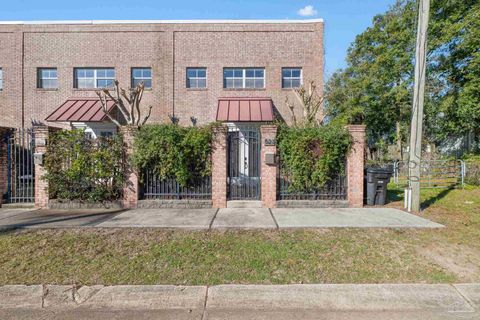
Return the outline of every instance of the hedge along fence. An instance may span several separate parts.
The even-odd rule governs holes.
[[[280,171],[282,177],[288,180],[288,188],[287,192],[294,193],[313,193],[318,191],[325,187],[330,181],[345,173],[345,166],[347,155],[350,149],[352,142],[347,128],[342,125],[333,123],[325,126],[293,127],[289,127],[285,125],[280,125],[278,137],[278,148],[281,162]]]
[[[211,153],[212,149],[213,125],[188,127],[184,127],[174,124],[158,124],[142,126],[135,136],[132,162],[138,171],[143,173],[141,180],[145,184],[145,177],[150,177],[154,184],[152,192],[163,198],[178,193],[194,198],[201,193],[203,198],[208,197],[211,182],[206,183],[211,175]]]
[[[50,199],[67,200],[75,200],[87,202],[100,202],[117,200],[121,198],[125,180],[125,150],[122,135],[117,135],[106,138],[93,139],[86,136],[83,130],[72,130],[70,131],[59,131],[50,135],[45,156],[45,168],[47,172],[45,178],[47,180]]]

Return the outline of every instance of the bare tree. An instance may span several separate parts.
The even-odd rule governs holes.
[[[293,90],[295,96],[303,109],[303,125],[308,126],[321,125],[324,119],[324,115],[319,119],[317,115],[322,105],[323,105],[324,97],[319,95],[316,90],[316,86],[313,80],[308,85],[308,90],[303,86],[297,89]],[[298,125],[296,116],[294,111],[295,107],[295,104],[289,100],[287,95],[285,103],[291,112],[292,116],[293,125],[296,126]]]
[[[139,126],[144,125],[151,115],[152,106],[149,106],[147,115],[141,120],[141,110],[140,105],[143,95],[145,87],[143,81],[138,84],[135,88],[129,90],[127,95],[127,91],[119,86],[119,82],[115,79],[115,96],[113,96],[109,89],[104,89],[96,92],[102,104],[102,109],[110,120],[116,125],[120,127],[121,123],[110,114],[111,110],[108,110],[107,101],[112,100],[125,119],[128,125]]]

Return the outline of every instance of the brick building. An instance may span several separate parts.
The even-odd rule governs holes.
[[[190,124],[193,116],[200,124],[216,120],[218,99],[226,97],[267,97],[272,99],[275,113],[289,122],[290,114],[285,105],[285,99],[292,86],[312,80],[322,89],[324,57],[322,20],[298,21],[104,21],[0,23],[0,127],[30,127],[32,122],[43,123],[47,117],[68,99],[84,97],[96,97],[94,92],[97,87],[111,84],[111,79],[116,78],[123,87],[128,87],[136,81],[145,80],[150,87],[144,95],[143,106],[153,105],[151,122],[167,122],[169,114],[179,118],[181,124]]]
[[[142,103],[145,112],[150,104],[153,108],[149,123],[169,122],[169,117],[176,117],[181,125],[203,124],[218,120],[226,123],[224,131],[220,130],[214,140],[213,169],[211,184],[211,198],[213,207],[227,206],[227,200],[262,200],[263,206],[272,207],[277,205],[277,184],[278,170],[275,145],[276,127],[270,124],[276,118],[291,122],[291,112],[284,101],[296,102],[292,90],[313,80],[321,96],[323,88],[324,49],[323,44],[324,25],[322,20],[270,21],[253,21],[130,21],[0,22],[0,129],[36,127],[35,140],[36,152],[42,151],[49,131],[45,126],[66,128],[73,127],[85,128],[92,136],[107,135],[117,130],[103,112],[95,92],[100,88],[112,86],[115,79],[119,81],[121,87],[128,89],[143,81],[146,87]],[[14,193],[23,194],[35,189],[34,202],[40,207],[48,206],[48,195],[41,179],[43,168],[38,164],[16,176],[14,170],[5,168],[5,160],[0,168],[0,180],[9,180],[6,199],[12,203]],[[357,166],[363,168],[363,128],[357,129],[358,146],[349,158],[348,173],[348,200],[350,206],[361,206],[363,194],[363,171],[350,176]],[[125,191],[125,207],[135,207],[139,198],[137,177],[134,173],[130,180],[135,181],[133,189]],[[347,188],[341,187],[341,199],[347,202]],[[302,111],[298,103],[294,109],[297,117],[301,117]],[[10,143],[8,148],[16,148],[30,154],[15,143]]]

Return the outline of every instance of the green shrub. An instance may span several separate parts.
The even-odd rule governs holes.
[[[134,152],[132,158],[132,162],[139,171],[150,170],[161,179],[170,178],[176,179],[180,185],[185,186],[199,178],[209,176],[211,172],[212,127],[212,125],[200,127],[183,127],[173,124],[143,125],[136,134],[134,142]]]
[[[351,145],[351,139],[347,129],[343,126],[338,124],[331,124],[321,127],[290,127],[283,125],[279,126],[278,145],[281,162],[281,169],[282,175],[287,176],[291,181],[290,187],[292,191],[310,191],[321,188],[331,179],[337,175],[344,173],[346,157]]]
[[[480,155],[475,155],[469,154],[471,155],[466,155],[464,158],[466,168],[465,183],[470,185],[479,186],[480,186]]]
[[[50,135],[45,156],[45,168],[47,173],[45,177],[48,183],[49,194],[51,199],[78,200],[89,202],[95,202],[115,200],[121,197],[125,179],[123,138],[119,135],[108,138],[91,139],[86,137],[83,130],[73,130],[69,131],[60,131]]]

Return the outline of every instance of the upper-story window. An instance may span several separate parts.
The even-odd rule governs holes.
[[[79,88],[81,89],[88,88],[86,89],[95,88],[110,88],[114,86],[115,76],[115,68],[75,68],[74,72],[75,82],[75,88]]]
[[[187,88],[206,88],[207,86],[207,79],[206,68],[187,68]]]
[[[261,88],[265,88],[265,72],[264,68],[224,68],[224,88],[253,88],[257,89]]]
[[[282,71],[282,88],[297,88],[301,87],[302,83],[302,69],[300,68],[283,68]]]
[[[57,69],[55,68],[38,68],[37,71],[37,88],[46,89],[54,89],[58,88],[58,82]]]
[[[0,90],[3,90],[3,70],[4,69],[0,68]]]
[[[144,85],[144,87],[148,89],[152,88],[152,72],[151,68],[132,68],[131,71],[131,84],[133,88],[137,86],[139,83],[143,81]]]

